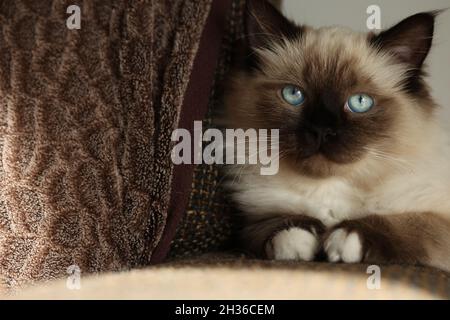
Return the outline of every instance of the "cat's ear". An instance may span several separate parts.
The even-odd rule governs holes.
[[[407,18],[391,28],[382,32],[373,38],[371,40],[372,44],[380,48],[388,51],[397,58],[399,62],[407,64],[411,67],[416,70],[420,69],[431,48],[433,38],[435,18],[439,12],[426,12],[416,14]]]
[[[248,0],[246,10],[246,36],[248,40],[248,45],[252,48],[256,48],[265,47],[279,40],[284,37],[288,39],[298,36],[301,32],[301,28],[288,20],[271,4],[266,0]]]

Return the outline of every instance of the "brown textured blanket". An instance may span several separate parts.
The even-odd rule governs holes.
[[[200,120],[208,97],[217,38],[210,32],[220,27],[208,20],[211,12],[223,12],[228,1],[198,0],[194,1],[96,0],[73,1],[55,0],[1,0],[0,7],[0,287],[16,287],[37,280],[45,280],[63,276],[70,265],[77,265],[84,273],[127,269],[148,264],[162,237],[169,237],[161,249],[156,250],[161,259],[166,253],[174,227],[168,216],[183,207],[190,182],[174,171],[170,158],[172,130],[178,126],[181,113],[188,100],[191,110]],[[67,7],[76,3],[81,9],[81,29],[70,30],[66,27]],[[203,91],[189,82],[192,76],[203,80]],[[192,71],[195,63],[203,63],[202,73]],[[204,48],[198,52],[200,46],[214,45],[212,49]],[[207,62],[197,60],[200,53]],[[176,187],[180,185],[182,192],[177,192]],[[164,229],[168,221],[172,227]]]

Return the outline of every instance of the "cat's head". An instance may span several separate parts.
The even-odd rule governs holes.
[[[431,48],[434,29],[435,13],[420,13],[408,18],[391,28],[378,34],[370,33],[360,33],[337,27],[315,29],[290,22],[266,1],[250,0],[246,24],[248,46],[250,50],[246,56],[246,71],[235,77],[227,103],[234,125],[243,128],[280,128],[280,153],[283,160],[308,173],[315,175],[325,175],[334,174],[354,164],[368,159],[384,161],[391,155],[404,156],[414,149],[432,121],[434,105],[424,80],[423,64]]]

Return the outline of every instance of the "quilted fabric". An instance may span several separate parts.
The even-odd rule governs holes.
[[[28,282],[55,278],[65,274],[69,266],[77,265],[83,273],[126,269],[148,263],[164,229],[169,205],[173,165],[170,159],[172,129],[176,128],[181,106],[202,32],[212,0],[183,1],[117,0],[76,1],[81,10],[81,30],[66,28],[67,8],[74,1],[56,0],[1,0],[0,7],[0,287],[15,287]]]

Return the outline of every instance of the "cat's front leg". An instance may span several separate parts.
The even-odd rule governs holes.
[[[358,263],[356,262],[381,263],[417,264],[433,266],[450,271],[450,220],[434,213],[411,213],[409,214],[387,215],[371,215],[359,219],[343,221],[328,231],[324,236],[323,246],[329,261],[333,262]]]
[[[248,220],[241,233],[241,240],[247,250],[260,257],[278,260],[293,260],[310,261],[314,259],[320,248],[321,239],[325,231],[325,227],[322,222],[316,219],[302,215],[274,215],[255,218]]]

